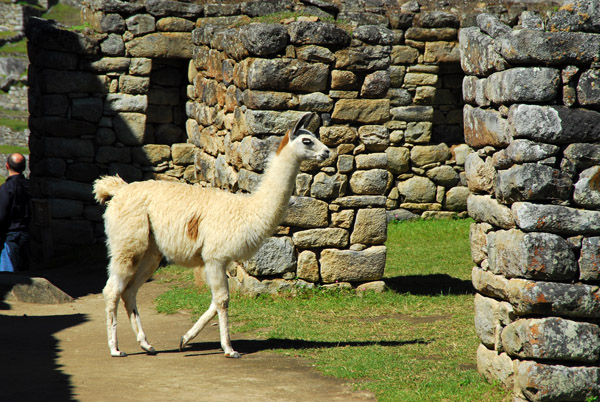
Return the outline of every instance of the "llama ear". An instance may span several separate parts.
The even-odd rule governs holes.
[[[307,113],[300,118],[295,125],[292,131],[290,136],[292,139],[296,136],[297,136],[298,132],[304,128],[306,128],[308,124],[311,120],[314,115],[314,113],[310,112],[312,113]]]

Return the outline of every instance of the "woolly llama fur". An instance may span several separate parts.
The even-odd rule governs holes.
[[[209,320],[218,314],[221,344],[226,357],[241,357],[231,346],[228,324],[229,293],[226,268],[230,262],[247,259],[257,251],[264,239],[272,235],[285,214],[301,161],[310,159],[322,161],[329,156],[329,149],[318,140],[314,134],[304,128],[314,114],[306,113],[284,137],[276,153],[270,160],[259,188],[252,194],[234,194],[216,189],[164,181],[145,181],[128,184],[117,176],[100,178],[94,184],[95,198],[101,204],[108,204],[104,216],[110,262],[108,268],[109,277],[103,292],[106,304],[108,344],[112,356],[127,356],[118,348],[117,333],[117,312],[119,297],[123,300],[132,328],[142,349],[153,355],[157,352],[149,343],[143,330],[136,304],[136,295],[140,287],[154,272],[163,256],[182,266],[200,268],[204,265],[206,280],[212,292],[212,300],[208,309],[181,339],[180,350],[199,333]]]

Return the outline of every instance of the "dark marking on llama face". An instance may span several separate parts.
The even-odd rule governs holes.
[[[194,241],[198,239],[200,216],[195,215],[197,216],[194,216],[188,221],[187,226],[187,230],[186,232],[189,238]]]
[[[279,155],[282,150],[289,142],[289,131],[288,131],[283,138],[276,152],[277,155]]]

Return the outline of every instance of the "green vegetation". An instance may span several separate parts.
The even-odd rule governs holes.
[[[27,51],[27,46],[26,39],[23,39],[17,42],[10,42],[0,46],[0,56],[12,56],[14,57],[22,55],[24,57],[26,57]]]
[[[76,26],[81,24],[81,13],[79,8],[69,6],[65,4],[59,3],[49,9],[46,13],[42,15],[42,18],[55,20],[67,26]]]
[[[22,153],[24,155],[28,155],[30,150],[26,147],[7,145],[0,145],[0,154],[10,154],[16,152]]]
[[[498,385],[486,383],[476,371],[475,358],[478,342],[473,323],[473,293],[470,283],[471,262],[468,235],[470,220],[447,220],[421,221],[390,224],[388,231],[388,259],[385,280],[392,290],[381,294],[369,292],[361,294],[347,290],[300,290],[297,295],[264,295],[254,299],[233,294],[230,310],[233,333],[245,333],[245,339],[252,340],[253,350],[273,350],[279,353],[307,358],[323,373],[348,380],[357,388],[373,390],[379,401],[507,401],[507,393]],[[157,299],[157,311],[168,313],[184,310],[191,311],[194,321],[206,309],[210,301],[208,289],[194,290],[192,271],[170,265],[157,273],[157,280],[172,284],[172,288]],[[245,341],[238,341],[233,343],[243,354]]]
[[[0,126],[4,126],[16,131],[20,131],[25,130],[28,126],[28,112],[24,111],[16,111],[0,107]]]

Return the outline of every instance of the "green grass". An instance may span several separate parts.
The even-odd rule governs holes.
[[[345,379],[357,388],[373,390],[379,401],[478,401],[487,402],[507,400],[507,393],[499,386],[487,383],[476,371],[475,358],[478,342],[473,323],[473,295],[470,285],[471,262],[468,235],[470,220],[423,220],[389,225],[388,256],[385,279],[393,290],[379,294],[368,292],[358,296],[354,291],[316,289],[300,291],[297,295],[263,296],[254,299],[233,294],[230,306],[232,332],[245,334],[243,339],[254,340],[259,339],[260,349],[306,358],[325,374]],[[157,299],[157,310],[166,314],[188,309],[196,320],[210,302],[210,294],[205,288],[197,292],[193,287],[192,272],[176,267],[166,267],[157,274],[158,280],[172,282],[172,288]]]
[[[46,13],[42,15],[42,18],[55,20],[67,26],[76,26],[81,24],[81,13],[79,8],[69,6],[64,4],[58,3],[49,9]]]
[[[24,155],[28,155],[30,150],[26,147],[17,146],[9,145],[0,145],[0,154],[10,154],[16,152],[22,153]]]
[[[26,39],[23,39],[17,42],[10,42],[0,46],[0,55],[17,57],[20,56],[26,57],[27,53],[27,46]]]

